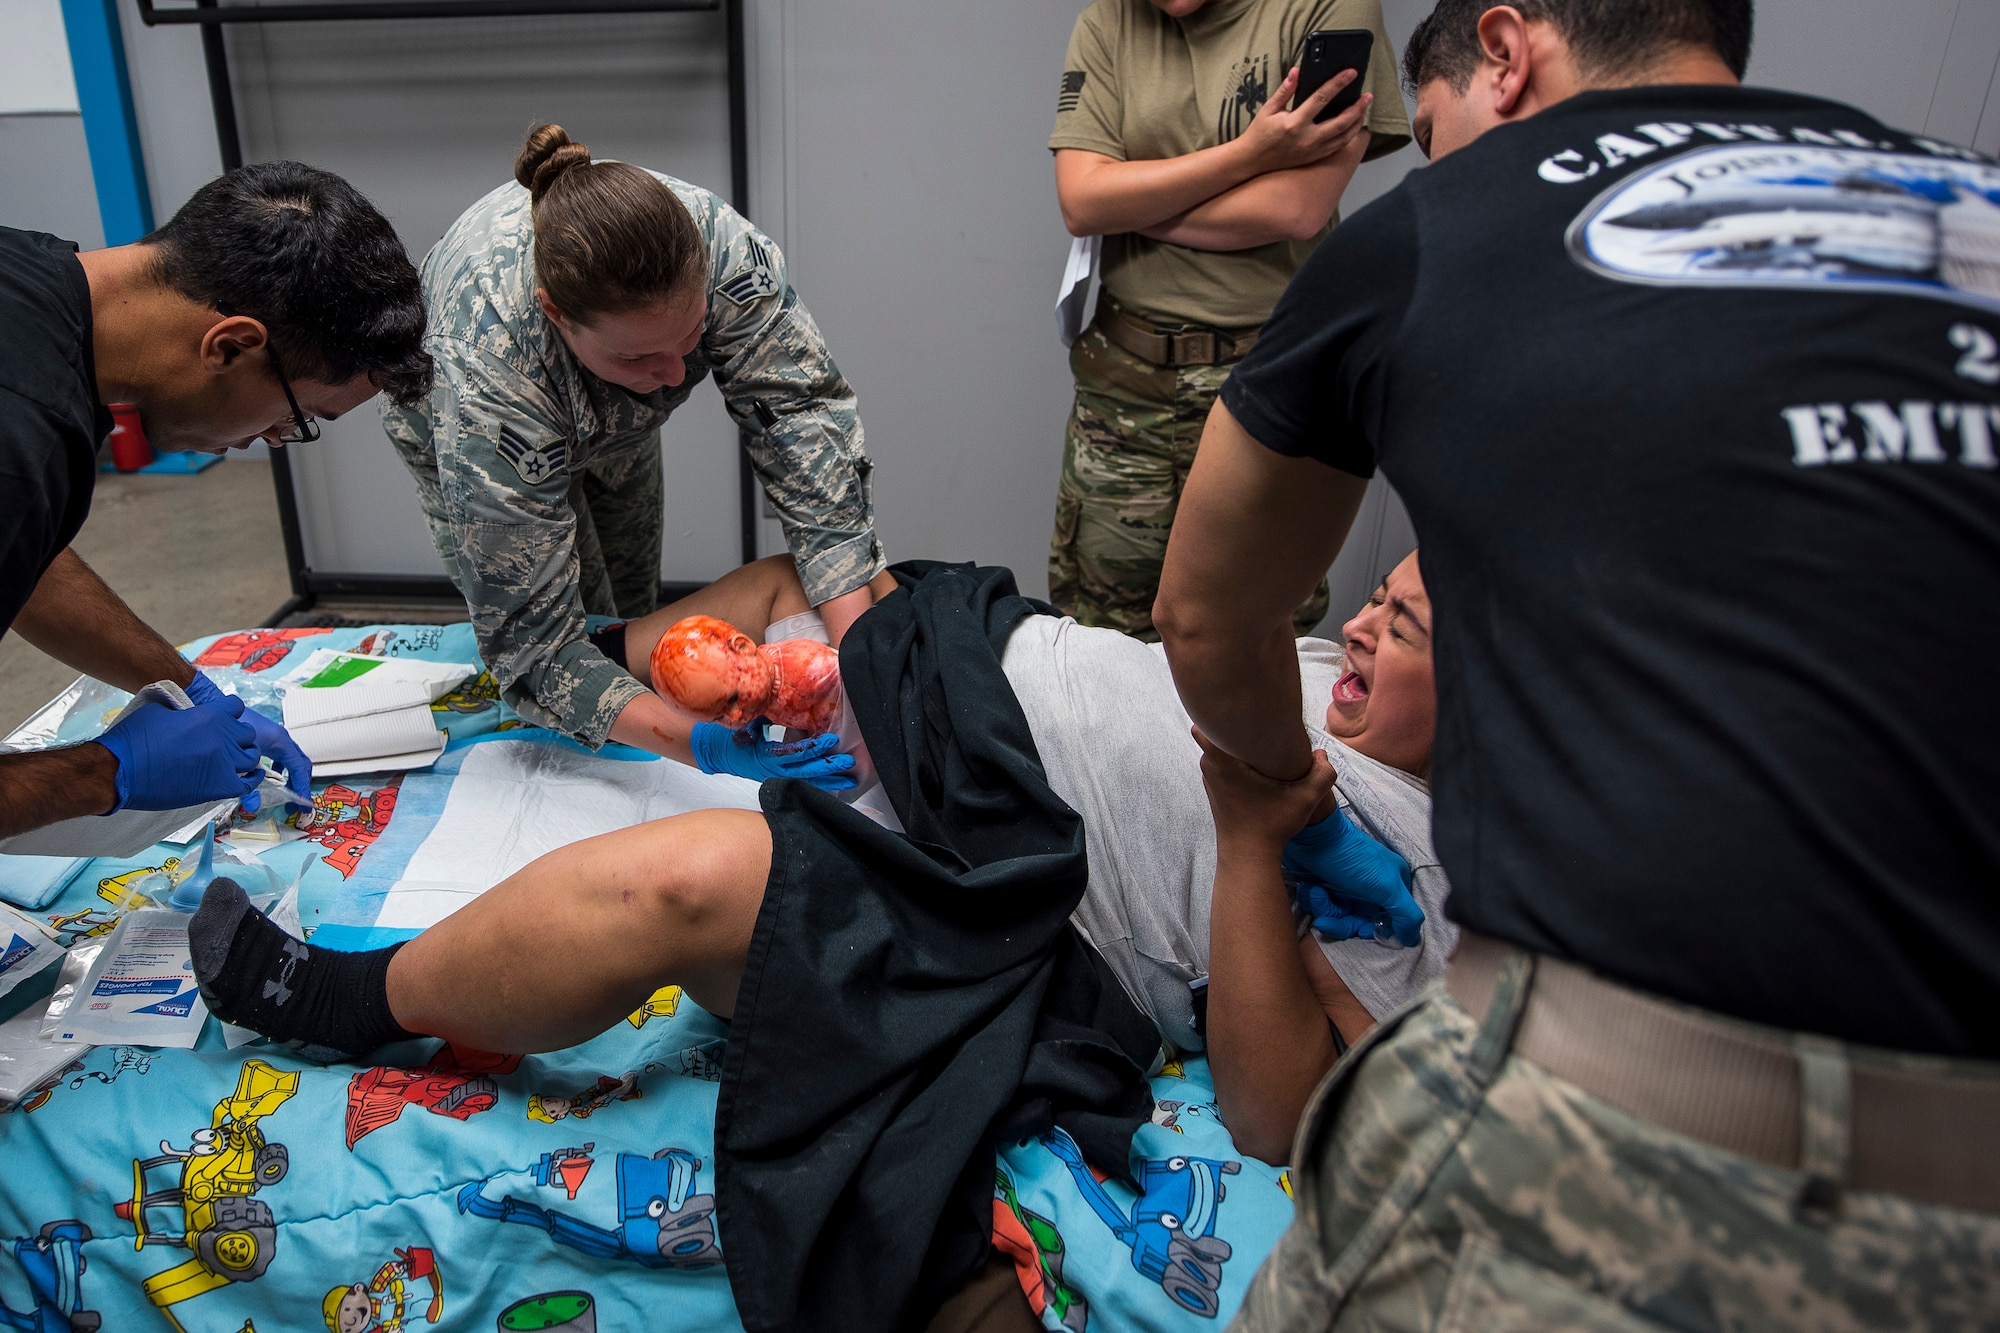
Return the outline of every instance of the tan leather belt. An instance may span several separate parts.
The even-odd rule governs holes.
[[[1159,366],[1174,367],[1218,365],[1233,361],[1245,356],[1257,340],[1261,325],[1232,331],[1195,325],[1163,326],[1136,318],[1100,291],[1095,322],[1109,341],[1135,356]]]
[[[1474,1017],[1484,1022],[1509,959],[1519,957],[1533,966],[1530,989],[1514,1031],[1511,1052],[1631,1116],[1732,1153],[1842,1186],[1972,1211],[2000,1214],[2000,1064],[1902,1054],[1749,1024],[1651,996],[1604,979],[1578,966],[1465,931],[1446,978],[1447,991]]]

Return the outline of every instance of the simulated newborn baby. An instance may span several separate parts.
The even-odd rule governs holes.
[[[826,767],[832,775],[814,781],[878,823],[901,832],[901,825],[878,783],[858,728],[850,721],[841,685],[837,651],[826,642],[825,626],[816,613],[808,611],[771,623],[762,644],[729,622],[708,614],[689,615],[668,626],[651,651],[649,663],[653,687],[691,717],[700,719],[689,740],[699,766],[708,772],[743,772],[742,753],[754,747],[779,763],[809,762]],[[762,721],[784,727],[789,736],[774,746],[757,734]]]
[[[671,625],[655,645],[650,661],[655,688],[698,717],[733,728],[746,727],[761,718],[809,736],[837,731],[843,714],[837,652],[822,640],[790,639],[760,645],[736,627],[712,616],[695,614]]]

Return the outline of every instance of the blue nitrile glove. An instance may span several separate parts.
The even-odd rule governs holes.
[[[260,755],[269,757],[285,774],[287,787],[309,805],[311,801],[311,762],[283,726],[255,709],[245,706],[242,712],[242,720],[252,728]],[[216,702],[231,697],[201,672],[196,672],[193,682],[185,691],[196,704]],[[245,814],[256,814],[261,804],[261,797],[254,791],[241,801]]]
[[[1296,899],[1313,919],[1313,930],[1325,939],[1377,938],[1376,921],[1385,920],[1397,943],[1412,948],[1420,941],[1424,914],[1411,892],[1412,872],[1406,859],[1353,825],[1338,806],[1328,817],[1307,826],[1286,843],[1282,863],[1300,882]]]
[[[851,789],[857,784],[850,774],[854,764],[853,756],[833,753],[839,737],[827,733],[792,742],[774,743],[764,737],[765,722],[761,719],[738,731],[718,723],[696,723],[689,741],[699,769],[705,773],[726,773],[759,781],[782,778],[800,778],[829,793]]]
[[[158,702],[145,702],[97,739],[116,758],[116,802],[108,814],[124,808],[166,810],[226,799],[239,799],[262,784],[254,731],[240,716],[245,711],[241,701],[226,695],[219,700],[180,711]]]

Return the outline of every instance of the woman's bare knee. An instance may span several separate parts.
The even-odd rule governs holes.
[[[744,950],[761,904],[771,860],[770,831],[761,813],[738,810],[706,810],[673,817],[611,835],[595,856],[622,902],[656,918],[656,925],[681,932],[686,941],[723,945],[739,936]],[[712,948],[700,948],[701,954],[713,956]]]

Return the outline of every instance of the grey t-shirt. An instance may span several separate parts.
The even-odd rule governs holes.
[[[1199,753],[1161,648],[1065,618],[1025,618],[1009,640],[1002,666],[1021,702],[1053,789],[1085,819],[1090,885],[1074,919],[1173,1045],[1198,1050],[1187,983],[1208,971],[1210,908],[1215,862],[1215,833],[1199,770]],[[1352,751],[1322,732],[1325,708],[1341,669],[1342,648],[1325,640],[1299,640],[1303,717],[1316,747],[1326,751],[1338,774],[1341,803],[1356,824],[1404,856],[1414,868],[1414,892],[1427,917],[1420,946],[1397,950],[1369,941],[1320,942],[1326,957],[1361,1004],[1378,1019],[1441,978],[1458,936],[1442,912],[1449,888],[1430,843],[1430,795],[1423,781]]]

